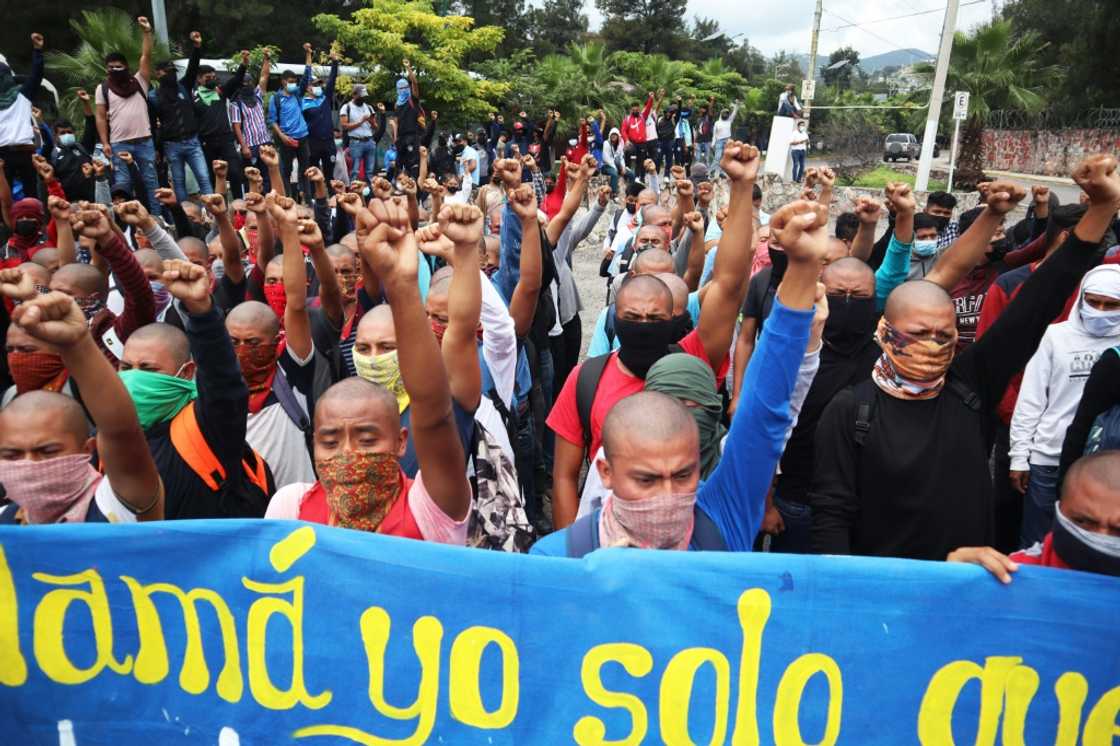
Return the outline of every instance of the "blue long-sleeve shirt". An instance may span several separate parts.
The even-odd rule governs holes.
[[[503,210],[499,235],[500,239],[500,266],[493,276],[492,280],[507,304],[511,302],[512,296],[519,280],[522,233],[521,221],[507,200]]]
[[[307,67],[297,87],[296,93],[290,95],[284,91],[277,91],[269,102],[267,114],[267,121],[270,128],[275,124],[279,124],[280,130],[287,136],[297,140],[301,140],[308,136],[308,127],[303,115],[301,101],[310,79],[310,67]]]
[[[336,81],[339,65],[338,61],[332,61],[330,71],[326,85],[321,95],[308,97],[304,96],[301,101],[302,113],[307,125],[309,139],[319,142],[333,141],[333,134],[334,128],[332,103],[334,99]],[[306,66],[304,77],[310,79],[312,72],[310,66]]]
[[[697,508],[705,513],[718,528],[729,551],[750,551],[761,523],[767,493],[793,417],[790,404],[809,337],[813,311],[788,309],[776,298],[771,312],[745,374],[740,405],[732,423],[721,461],[709,479],[701,483],[697,495]],[[544,537],[531,548],[530,553],[549,556],[567,556],[567,527]],[[597,545],[598,534],[595,530],[593,542]],[[690,551],[699,548],[690,544]]]
[[[883,261],[875,275],[876,297],[876,309],[881,312],[885,307],[887,298],[894,289],[908,279],[913,243],[902,243],[892,234]]]

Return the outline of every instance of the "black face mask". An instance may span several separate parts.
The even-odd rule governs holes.
[[[771,284],[775,284],[783,278],[788,264],[788,256],[780,249],[770,244],[768,247],[768,251],[771,261],[772,267]]]
[[[671,344],[675,344],[679,342],[693,330],[694,326],[691,314],[686,310],[682,315],[673,317],[672,321],[675,327],[672,337]]]
[[[204,87],[211,90],[215,89],[217,86],[217,79],[209,79],[203,83]]]
[[[937,228],[938,234],[944,233],[945,230],[950,221],[950,216],[940,216],[930,215]]]
[[[31,237],[36,235],[39,231],[39,223],[37,220],[24,218],[15,220],[14,232],[18,235],[24,237]]]
[[[635,214],[637,210],[637,204],[633,203],[627,202],[625,206],[627,212],[631,214]]]
[[[159,85],[161,89],[172,89],[177,87],[178,82],[176,73],[172,71],[167,71],[159,79]]]
[[[874,297],[864,298],[850,296],[844,297],[828,296],[829,314],[823,332],[824,342],[832,349],[845,356],[855,353],[871,340],[878,318]]]
[[[622,363],[636,376],[644,379],[650,367],[660,359],[670,353],[668,347],[676,342],[679,324],[672,319],[641,322],[621,319],[616,312],[615,321],[616,335],[620,343],[619,356]]]
[[[1052,525],[1052,547],[1059,557],[1073,569],[1105,575],[1120,577],[1120,558],[1114,557],[1086,544],[1066,529],[1056,517]]]
[[[127,83],[130,77],[130,72],[128,68],[124,68],[122,69],[108,69],[108,75],[110,79],[119,84]]]
[[[353,102],[358,105],[363,105],[365,100],[365,97],[361,96],[356,96],[353,98]]]

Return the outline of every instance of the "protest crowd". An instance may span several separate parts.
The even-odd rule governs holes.
[[[945,191],[921,197],[899,182],[830,221],[836,174],[794,155],[803,194],[769,214],[763,211],[759,149],[732,137],[735,102],[683,102],[660,90],[635,101],[618,123],[601,112],[495,112],[472,129],[446,132],[408,61],[390,93],[355,85],[344,102],[335,93],[339,59],[332,49],[328,75],[306,70],[248,75],[249,53],[231,74],[200,64],[203,37],[190,34],[187,65],[153,59],[151,24],[139,17],[140,59],[110,53],[98,88],[79,92],[85,122],[50,118],[31,105],[45,73],[43,36],[33,32],[31,70],[0,65],[0,340],[0,525],[238,518],[287,519],[482,549],[575,558],[608,547],[875,556],[980,564],[1005,583],[1023,563],[1120,576],[1120,180],[1115,153],[1089,154],[1070,175],[1083,193],[1066,205],[1045,187],[995,180],[980,184],[980,206],[963,211]],[[583,294],[572,267],[575,251],[600,252],[608,302],[583,357]],[[801,117],[791,91],[781,114]],[[602,247],[588,238],[607,225]]]

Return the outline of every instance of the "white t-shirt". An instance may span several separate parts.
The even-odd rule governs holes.
[[[457,169],[459,175],[463,176],[465,164],[469,161],[474,161],[474,167],[471,172],[470,176],[472,183],[479,183],[481,175],[481,164],[477,150],[469,145],[465,147],[460,156]]]
[[[373,114],[373,109],[367,104],[357,105],[351,101],[343,105],[339,111],[340,117],[345,115],[351,124],[364,119],[364,118]],[[371,123],[367,121],[355,128],[348,131],[349,137],[354,138],[371,138],[373,133]]]
[[[790,148],[793,151],[802,151],[806,150],[808,139],[807,127],[805,131],[797,130],[793,133]]]
[[[21,92],[9,108],[0,110],[0,147],[7,147],[17,145],[28,145],[34,143],[34,131],[31,108],[32,104]]]
[[[265,460],[271,469],[278,488],[297,482],[315,481],[314,470],[304,435],[284,410],[280,402],[274,402],[255,414],[249,413],[247,420],[246,440]],[[276,375],[285,375],[284,366],[291,365],[301,368],[311,365],[314,357],[314,348],[306,359],[299,360],[287,346]],[[306,413],[308,409],[307,396],[292,384],[292,394]]]

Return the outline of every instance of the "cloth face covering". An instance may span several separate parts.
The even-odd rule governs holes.
[[[356,453],[344,451],[317,463],[317,469],[330,511],[336,525],[347,528],[376,532],[401,490],[400,468],[396,455],[383,453]]]
[[[1064,515],[1059,501],[1055,503],[1055,518],[1052,528],[1052,545],[1059,557],[1074,569],[1113,576],[1120,576],[1120,537],[1088,531],[1079,526]]]
[[[679,330],[678,325],[673,319],[640,322],[623,319],[616,314],[615,319],[616,334],[620,344],[619,357],[623,364],[637,377],[645,378],[651,366],[669,353],[669,346],[677,341],[675,337]]]
[[[660,494],[635,500],[620,499],[613,493],[607,496],[601,512],[599,526],[601,547],[629,547],[686,550],[691,539],[694,521],[695,493],[679,494]]]
[[[0,481],[7,489],[9,498],[23,509],[30,524],[46,524],[62,522],[83,522],[101,476],[91,465],[89,454],[82,453],[41,460],[0,461]]]
[[[865,298],[849,296],[828,296],[829,315],[824,327],[823,338],[829,347],[846,356],[858,351],[871,336],[875,328],[876,310],[874,297]]]
[[[262,344],[251,346],[242,344],[237,347],[236,352],[242,374],[246,381],[251,392],[257,392],[271,388],[272,376],[275,370],[278,356],[276,344]]]
[[[410,398],[403,381],[400,368],[398,351],[394,350],[377,355],[366,355],[354,350],[353,359],[356,371],[361,378],[384,387],[394,394],[398,403],[399,413],[403,413],[408,407],[410,403]]]
[[[408,80],[404,78],[399,78],[396,84],[397,93],[396,106],[403,106],[409,102],[411,95],[411,85]]]
[[[1101,265],[1087,273],[1082,283],[1081,294],[1078,305],[1080,318],[1086,331],[1091,335],[1097,337],[1105,337],[1120,334],[1120,311],[1108,311],[1095,308],[1087,304],[1084,295],[1090,293],[1114,299],[1120,299],[1120,267],[1113,265]]]
[[[135,406],[142,429],[147,430],[153,426],[171,419],[181,410],[197,397],[197,386],[194,380],[188,380],[152,371],[133,369],[120,372],[119,375]]]
[[[722,400],[717,388],[714,373],[709,365],[695,356],[681,353],[674,353],[664,357],[653,365],[647,373],[645,389],[664,393],[678,399],[696,403],[688,408],[697,424],[699,432],[701,464],[701,479],[707,478],[718,464],[720,456],[719,444],[726,432],[721,422],[722,410]]]
[[[879,322],[876,338],[883,351],[872,372],[872,378],[881,389],[892,396],[904,399],[927,399],[937,396],[944,384],[946,374],[954,355],[957,337],[955,329],[951,339],[943,343],[928,339],[918,339],[894,328],[884,317]]]
[[[263,287],[263,292],[267,302],[280,321],[283,326],[287,300],[283,284],[279,283],[267,284]]]
[[[50,390],[57,391],[60,386],[51,386],[66,370],[60,356],[56,354],[43,352],[25,352],[13,351],[8,354],[8,364],[18,394],[39,390]]]

